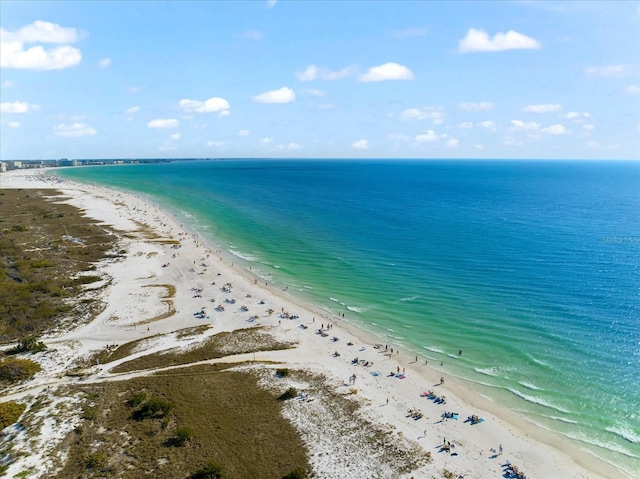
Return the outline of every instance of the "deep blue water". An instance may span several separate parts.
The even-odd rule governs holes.
[[[176,214],[204,236],[237,256],[241,263],[318,306],[340,314],[383,338],[442,366],[444,372],[467,380],[469,385],[546,428],[554,430],[629,473],[640,475],[640,162],[400,161],[227,160],[110,167],[74,168],[58,172],[64,176],[143,193]]]

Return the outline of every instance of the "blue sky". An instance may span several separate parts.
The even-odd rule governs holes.
[[[17,2],[3,0],[0,4],[1,47],[0,156],[1,160],[55,158],[258,157],[362,158],[601,158],[640,159],[640,2],[521,1],[501,2],[373,1],[192,1],[173,2],[95,1]]]

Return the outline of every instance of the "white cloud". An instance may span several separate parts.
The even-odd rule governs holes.
[[[295,75],[298,80],[303,82],[310,81],[317,79],[318,75],[318,68],[314,65],[309,65],[304,71],[300,72],[295,72]]]
[[[256,30],[247,30],[247,31],[242,32],[241,37],[245,39],[256,40],[260,40],[264,38],[264,33],[260,31]]]
[[[496,125],[491,121],[487,120],[479,123],[480,126],[487,129],[494,131],[496,130]]]
[[[230,110],[223,110],[217,115],[220,117],[225,117],[230,115]]]
[[[147,126],[150,128],[174,128],[178,126],[178,121],[175,119],[157,119],[150,121]]]
[[[540,124],[535,122],[526,122],[519,120],[512,120],[511,122],[513,130],[520,131],[538,131],[540,128]]]
[[[260,103],[281,103],[279,104],[288,103],[294,101],[296,97],[294,91],[287,87],[282,87],[281,89],[275,90],[265,92],[258,95],[252,96],[253,101]]]
[[[374,82],[392,80],[412,80],[414,76],[410,69],[405,66],[396,63],[390,62],[378,66],[372,67],[364,74],[359,77],[359,81],[364,82]]]
[[[181,136],[180,133],[175,133],[170,135],[169,134],[169,138],[173,140],[179,140]]]
[[[251,130],[245,129],[237,132],[237,136],[248,136]]]
[[[470,102],[464,102],[459,105],[459,109],[466,111],[486,111],[494,109],[494,104],[491,102],[476,102],[478,103]]]
[[[110,58],[104,58],[98,62],[98,66],[103,69],[105,69],[111,66],[111,62],[112,63]]]
[[[484,145],[480,144],[475,144],[474,147],[476,150],[480,150],[479,151],[484,149]]]
[[[6,89],[9,88],[15,87],[17,85],[15,82],[8,80],[6,80],[2,82],[2,88]]]
[[[0,41],[11,43],[15,42],[20,43],[54,43],[59,44],[74,43],[78,38],[78,33],[76,29],[63,27],[57,24],[38,20],[22,28],[16,32],[11,32],[0,29]]]
[[[640,86],[636,85],[630,85],[626,87],[624,91],[628,94],[640,94]]]
[[[11,32],[0,29],[0,68],[10,68],[40,70],[52,70],[68,68],[77,65],[82,57],[80,50],[68,45],[64,45],[48,49],[38,45],[25,49],[25,43],[46,43],[63,44],[75,42],[78,38],[78,32],[73,28],[67,28],[49,22],[37,21],[22,28],[16,32]]]
[[[16,121],[10,121],[8,124],[8,126],[14,129],[16,129],[20,127],[20,122]]]
[[[592,131],[594,129],[594,125],[590,124],[584,124],[583,123],[582,128],[587,131]]]
[[[140,106],[135,106],[128,108],[126,111],[127,114],[134,114],[140,111]]]
[[[559,124],[555,124],[544,128],[542,128],[541,132],[545,134],[557,136],[559,135],[563,135],[567,134],[567,130],[566,129],[563,125]]]
[[[462,129],[468,129],[473,128],[473,123],[471,122],[462,122],[457,125],[457,128]]]
[[[451,138],[447,140],[446,145],[446,146],[450,148],[454,148],[458,146],[459,142],[460,141],[454,138]]]
[[[554,104],[537,104],[524,106],[522,110],[525,112],[536,113],[547,113],[560,111],[562,109],[562,105],[558,103]]]
[[[589,148],[597,148],[601,145],[595,141],[592,140],[588,142],[587,141],[586,146]]]
[[[352,75],[357,71],[357,67],[352,65],[344,68],[340,70],[335,71],[323,70],[321,72],[321,79],[328,81],[333,81],[343,79],[348,77]]]
[[[585,75],[592,77],[620,77],[628,75],[630,72],[630,68],[626,65],[619,64],[617,65],[597,66],[591,67],[587,67],[584,71]]]
[[[219,112],[217,111],[223,112],[230,109],[230,104],[226,99],[218,97],[212,97],[203,102],[197,100],[185,99],[179,100],[179,105],[185,112],[190,113],[196,112],[198,113]]]
[[[267,0],[267,8],[270,9],[274,7],[276,5],[277,1],[278,0]]]
[[[352,144],[352,148],[353,148],[357,150],[365,150],[369,147],[367,139],[362,139],[357,141],[356,141]]]
[[[335,104],[327,103],[326,104],[322,104],[317,106],[318,109],[321,110],[330,110],[336,108]]]
[[[261,143],[266,145],[272,143],[273,141],[274,140],[268,137],[265,137],[260,140]]]
[[[424,111],[417,108],[411,108],[405,110],[398,115],[401,119],[406,121],[427,119],[427,113]]]
[[[15,102],[8,102],[0,103],[0,113],[26,113],[40,109],[40,105],[34,105],[27,102],[13,101]]]
[[[400,30],[396,30],[389,32],[391,36],[398,38],[404,38],[420,36],[425,36],[429,31],[427,27],[415,28],[408,27]]]
[[[94,128],[90,127],[84,123],[75,123],[70,125],[64,124],[57,125],[54,129],[54,135],[57,137],[64,137],[75,138],[87,136],[92,136],[97,134],[97,132]]]
[[[510,30],[506,33],[499,32],[491,39],[485,31],[477,29],[470,28],[467,32],[464,38],[459,41],[458,51],[461,53],[474,52],[493,52],[517,49],[537,49],[541,46],[538,41],[515,31]]]
[[[55,70],[68,68],[76,65],[80,62],[82,55],[78,49],[68,46],[60,46],[46,51],[42,46],[34,46],[24,51],[22,43],[13,43],[2,43],[0,46],[0,67],[5,68],[9,68],[39,70]]]
[[[415,140],[420,143],[424,143],[433,142],[439,139],[441,137],[434,132],[436,131],[431,130],[427,130],[424,134],[420,134],[415,137]]]
[[[302,148],[302,146],[296,143],[290,143],[287,145],[287,149],[292,150],[297,150]]]
[[[440,106],[434,107],[429,106],[422,109],[414,108],[410,108],[403,111],[398,115],[400,119],[405,121],[422,120],[428,119],[432,120],[435,125],[439,125],[444,123],[444,108]]]

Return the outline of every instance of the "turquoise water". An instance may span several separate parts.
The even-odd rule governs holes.
[[[556,431],[583,448],[636,477],[640,476],[640,163],[630,162],[310,161],[230,160],[56,170],[57,174],[80,181],[98,183],[148,195],[207,238],[236,255],[238,263],[324,309],[345,314],[348,320],[428,360],[446,373],[464,379],[475,389],[520,413],[542,427]]]

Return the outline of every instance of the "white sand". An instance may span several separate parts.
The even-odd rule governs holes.
[[[121,231],[137,230],[140,223],[149,225],[165,238],[181,239],[180,249],[157,242],[123,238],[126,260],[105,263],[98,268],[114,280],[108,288],[108,307],[91,323],[59,336],[44,338],[50,350],[37,356],[44,369],[29,383],[6,391],[2,399],[34,398],[46,388],[79,380],[62,376],[72,362],[106,346],[157,335],[132,357],[187,345],[203,337],[178,339],[172,332],[183,328],[205,324],[213,326],[205,335],[257,325],[267,326],[279,339],[299,343],[296,349],[255,353],[255,359],[283,362],[291,368],[301,368],[327,375],[334,392],[347,393],[352,387],[358,391],[354,396],[362,403],[361,416],[380,429],[390,431],[399,442],[431,452],[433,463],[401,476],[394,476],[392,472],[371,472],[376,463],[375,452],[355,447],[337,437],[330,423],[316,424],[310,419],[323,414],[321,401],[288,405],[285,415],[293,421],[307,440],[316,477],[324,478],[405,477],[426,478],[441,477],[444,468],[468,478],[498,478],[503,476],[502,464],[509,460],[532,478],[623,478],[627,476],[550,432],[542,430],[487,399],[467,390],[464,385],[450,379],[438,386],[440,373],[402,353],[388,355],[372,346],[382,341],[342,320],[302,304],[293,297],[251,276],[250,272],[233,265],[225,252],[216,255],[214,246],[203,244],[157,207],[138,197],[98,187],[78,184],[41,175],[41,171],[13,171],[2,175],[2,188],[57,188],[69,197],[68,202],[86,210],[87,214]],[[28,438],[40,444],[26,460],[19,459],[10,469],[9,475],[28,467],[37,474],[44,474],[49,466],[46,455],[60,438],[47,432],[56,428],[43,427],[38,438]],[[163,283],[177,287],[173,303],[177,313],[167,318],[146,324],[146,320],[162,314],[169,307],[162,301]],[[93,367],[91,376],[82,383],[121,379],[137,374],[111,375],[108,370],[123,361]],[[437,404],[419,395],[429,389],[447,397],[445,406]],[[437,452],[444,439],[453,443],[455,455]],[[441,421],[443,411],[459,412],[459,420]],[[409,409],[420,409],[424,416],[417,421],[406,416]],[[217,360],[225,362],[253,360],[252,354]],[[474,413],[485,420],[473,426],[464,420]],[[352,365],[354,357],[373,362],[373,366]],[[322,324],[330,324],[327,338],[316,333]],[[407,371],[404,379],[387,376],[398,369]],[[294,320],[279,317],[282,310],[300,317]],[[497,449],[503,444],[505,454],[495,457],[490,448]],[[226,293],[219,289],[226,283],[233,283],[232,292]],[[201,319],[193,315],[205,307],[207,318]],[[357,377],[354,387],[347,384],[354,373]],[[41,457],[39,469],[34,464],[33,457]],[[216,305],[224,305],[225,311],[215,311]],[[202,288],[199,298],[192,289]],[[266,312],[269,307],[276,311],[271,316]],[[252,315],[259,316],[254,322],[248,322]],[[224,303],[233,297],[235,304]]]

